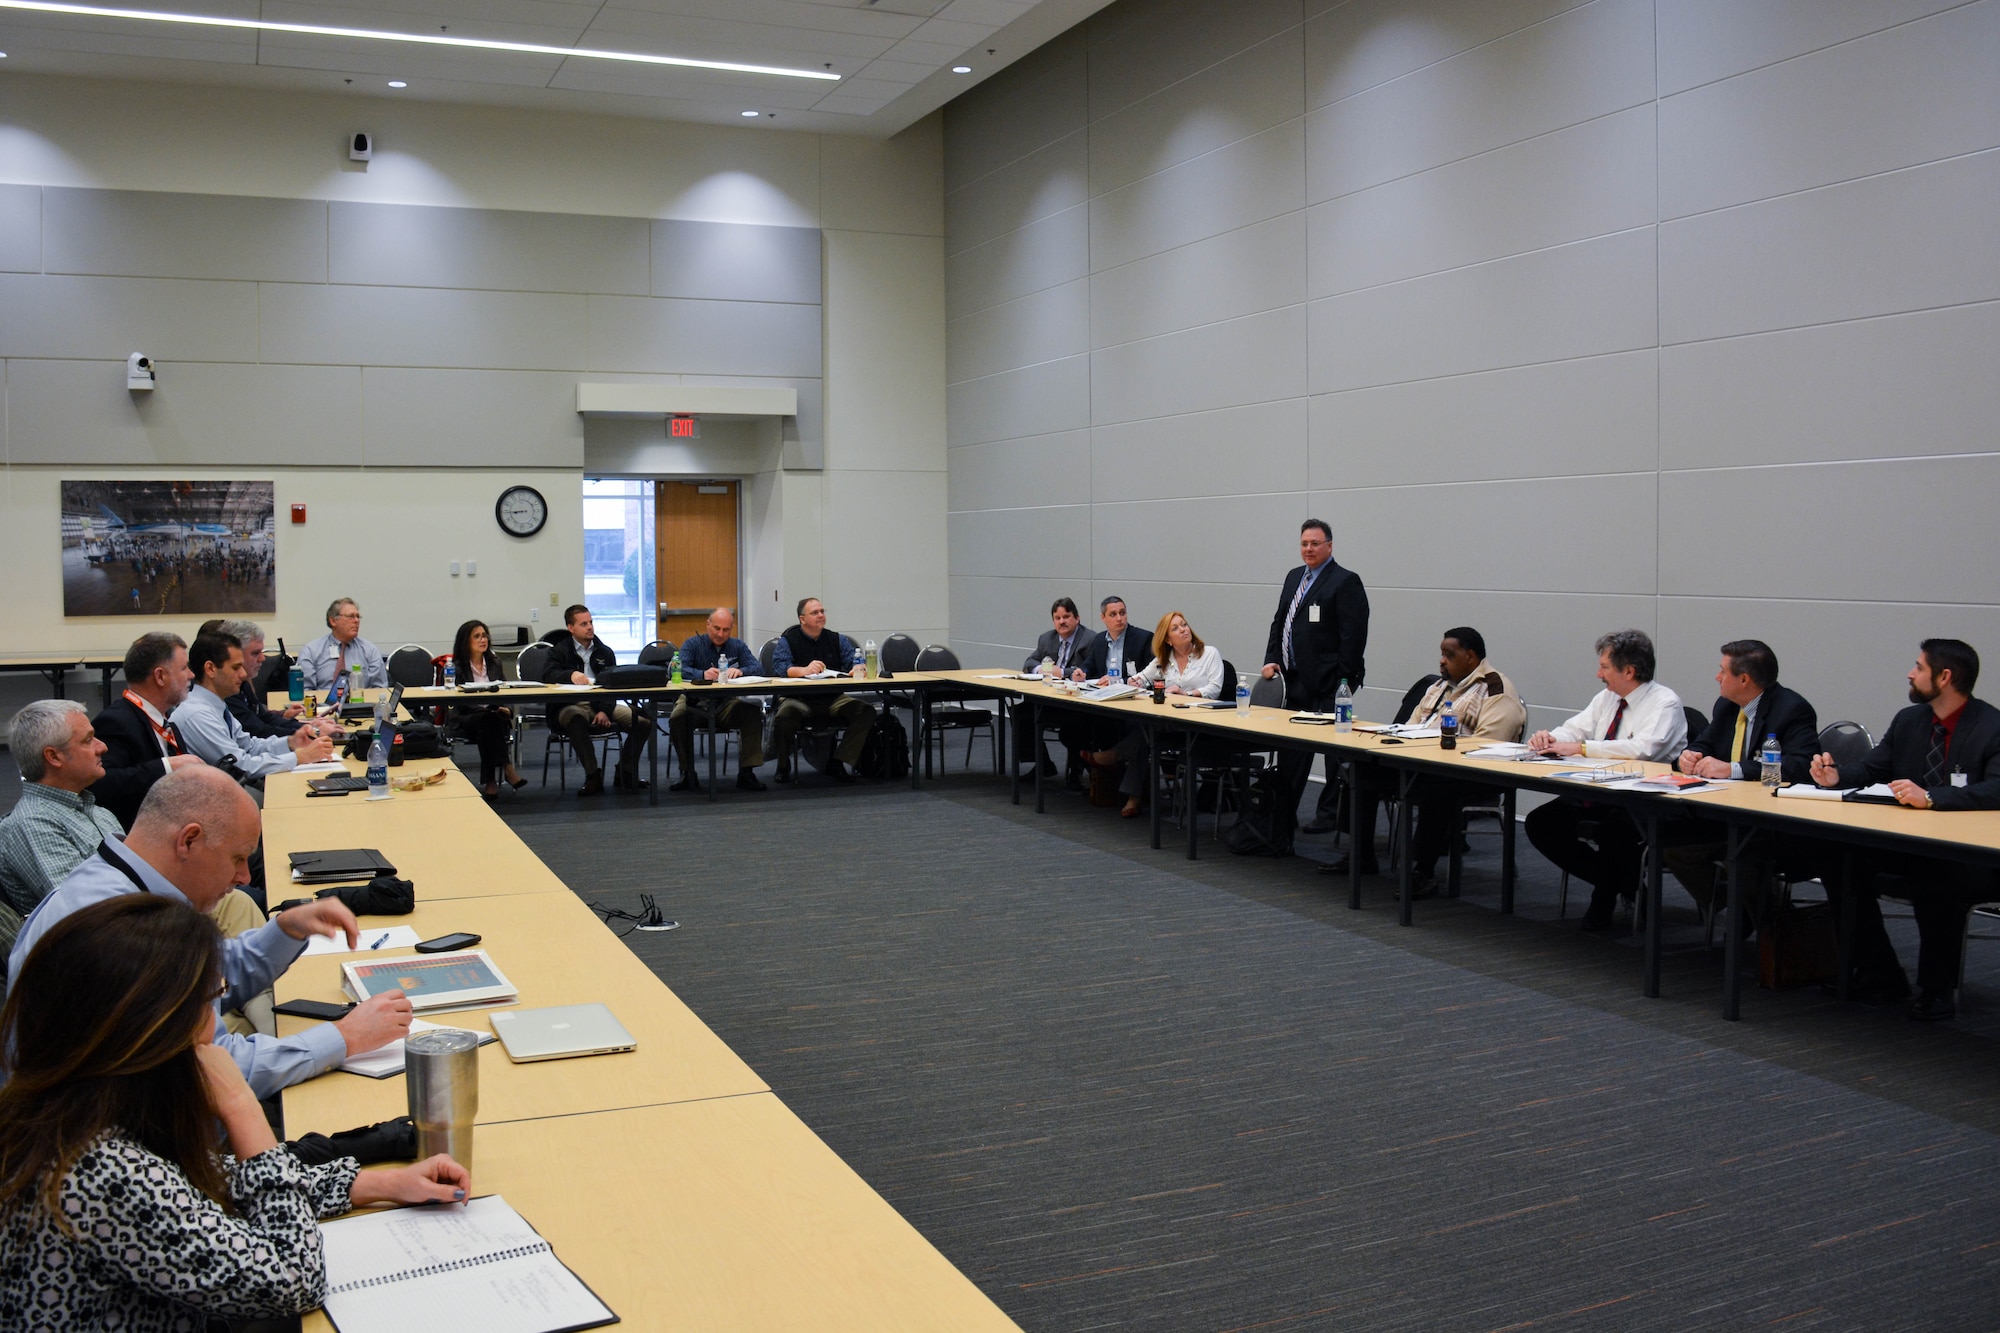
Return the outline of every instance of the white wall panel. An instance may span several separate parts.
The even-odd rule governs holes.
[[[1799,3],[1795,0],[1657,0],[1661,96],[1771,65],[1964,4],[1964,0],[1843,0],[1839,3]]]
[[[1314,488],[1411,485],[1446,479],[1468,481],[1646,471],[1656,467],[1657,385],[1654,350],[1643,350],[1314,396],[1311,400],[1310,475]]]
[[[582,467],[584,462],[584,419],[577,413],[575,373],[371,367],[359,372],[362,409],[362,464],[375,467],[455,467],[475,458],[489,466]]]
[[[1206,643],[1214,646],[1241,671],[1260,667],[1286,566],[1279,559],[1270,562],[1271,577],[1250,583],[1099,579],[1091,585],[1086,623],[1097,625],[1095,605],[1102,596],[1116,594],[1126,599],[1132,623],[1152,631],[1167,612],[1179,610]]]
[[[1206,495],[1244,495],[1303,491],[1307,484],[1307,400],[1295,397],[1240,407],[1098,426],[1088,434],[1091,463],[1088,495],[1099,501],[1175,499],[1196,491]]]
[[[1093,121],[1111,116],[1192,79],[1220,63],[1280,35],[1297,32],[1302,17],[1299,0],[1233,0],[1226,4],[1183,0],[1177,4],[1135,4],[1134,22],[1115,41],[1096,41],[1089,58],[1089,109]],[[1295,54],[1291,80],[1296,84],[1300,57]]]
[[[1303,199],[1298,166],[1303,149],[1301,122],[1292,121],[1092,199],[1090,211],[1091,259],[1094,270],[1112,267],[1302,207]]]
[[[944,188],[949,194],[1083,128],[1087,113],[1085,58],[1081,33],[1061,36],[1036,53],[1034,63],[1018,62],[954,101],[944,126]]]
[[[1304,214],[1292,211],[1278,217],[1175,248],[1126,265],[1101,270],[1090,280],[1090,345],[1100,348],[1299,303],[1307,251]]]
[[[41,189],[35,186],[0,184],[0,271],[33,273],[41,270]]]
[[[1660,228],[1660,338],[1665,344],[2000,298],[2000,175],[2000,149],[1985,153],[1662,224]]]
[[[819,229],[660,219],[651,222],[651,295],[708,300],[820,304],[822,289],[822,247]],[[569,287],[562,290],[593,290]]]
[[[947,254],[957,253],[1084,202],[1087,196],[1087,139],[1082,128],[945,196]]]
[[[1087,502],[1092,493],[1091,432],[1082,430],[957,447],[951,450],[948,497],[948,510],[1002,509]]]
[[[48,272],[154,277],[321,282],[327,280],[327,205],[318,201],[127,191],[48,188],[43,191],[44,237],[43,268]]]
[[[331,282],[346,284],[640,295],[648,293],[648,224],[644,219],[334,202],[328,217]]]
[[[523,369],[583,369],[586,362],[584,297],[429,289],[266,284],[245,290],[258,298],[261,360],[307,364],[388,365]]]
[[[10,463],[153,467],[157,465],[337,466],[361,463],[361,373],[353,367],[279,366],[186,362],[173,365],[165,383],[150,394],[133,394],[124,389],[124,359],[115,362],[16,360],[9,362],[6,388]]]
[[[1649,101],[1654,97],[1651,0],[1599,0],[1321,109],[1308,115],[1307,197],[1315,203]]]
[[[1305,382],[1305,308],[1295,306],[1094,352],[1091,357],[1091,420],[1100,424],[1220,408],[1302,395]]]
[[[1147,579],[1184,583],[1255,583],[1268,574],[1275,560],[1286,558],[1287,545],[1307,515],[1304,494],[1294,491],[1270,495],[1208,496],[1167,500],[1093,504],[1091,513],[1093,572],[1098,578],[1132,581]]]
[[[937,322],[910,318],[911,310],[944,311],[943,243],[941,237],[840,231],[826,232],[826,465],[830,468],[906,469],[942,472],[945,467],[945,394],[944,349]],[[934,600],[943,605],[943,583],[939,579]],[[933,558],[943,561],[941,544]]]
[[[1309,306],[1313,392],[1326,392],[1634,349],[1654,344],[1656,273],[1653,228],[1642,229],[1322,300]]]
[[[255,362],[258,358],[258,289],[249,283],[55,275],[0,274],[0,357],[115,359],[122,363],[131,352],[145,352],[160,362],[163,380],[170,376],[173,361]]]
[[[828,471],[824,478],[823,515],[829,539],[825,543],[823,600],[838,618],[837,628],[853,637],[870,633],[879,642],[890,634],[921,625],[945,626],[950,611],[945,580],[913,577],[915,571],[934,569],[947,551],[946,478],[942,471]]]
[[[822,311],[812,305],[589,296],[589,368],[596,370],[645,371],[763,376],[818,376],[822,370]]]
[[[954,629],[953,645],[966,665],[998,665],[1017,669],[1042,632],[1050,627],[1050,606],[1056,597],[1068,595],[1080,601],[1087,581],[1067,576],[1050,577],[965,575],[954,570],[949,581],[952,626],[978,626],[977,633],[987,637],[975,639]],[[961,645],[971,641],[986,649],[980,653]]]
[[[1306,64],[1309,105],[1315,108],[1389,82],[1538,23],[1589,2],[1585,0],[1436,0],[1414,15],[1408,0],[1317,0],[1306,24]]]
[[[1660,522],[1663,530],[1728,533],[1729,541],[1666,542],[1660,552],[1660,589],[1663,594],[1699,596],[1759,595],[1780,598],[1991,603],[2000,584],[2000,546],[1988,540],[1993,496],[2000,493],[2000,452],[1967,457],[1857,462],[1771,468],[1662,472],[1660,479]]]
[[[949,322],[947,329],[947,381],[955,383],[1081,354],[1089,350],[1090,301],[1086,280],[1080,279],[1061,286],[1048,288]]]
[[[1089,132],[1089,167],[1093,194],[1116,188],[1301,116],[1304,107],[1301,80],[1301,31],[1297,26],[1109,115],[1094,116]],[[1227,6],[1217,9],[1204,7],[1209,14],[1226,15],[1240,6]]]
[[[952,385],[947,389],[948,439],[955,445],[1084,428],[1090,424],[1090,365],[1088,357],[1077,357]]]
[[[1089,267],[1088,250],[1087,205],[1080,204],[951,256],[945,263],[950,318],[957,318],[1040,289],[1087,276]]]
[[[1309,295],[1326,296],[1651,224],[1655,216],[1654,111],[1650,103],[1314,205],[1308,211]]]
[[[1672,469],[1990,452],[1996,448],[2000,406],[2000,305],[1992,302],[1667,347],[1660,351],[1660,466]]]
[[[954,574],[1073,580],[1087,579],[1091,561],[1091,518],[1088,504],[1005,510],[962,511],[948,515],[950,567]]]
[[[1990,148],[2000,139],[2000,3],[1975,4],[1664,99],[1660,108],[1660,171],[1662,216],[1677,217]]]

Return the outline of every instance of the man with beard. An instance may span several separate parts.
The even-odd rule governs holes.
[[[1810,769],[1813,782],[1825,788],[1852,788],[1886,782],[1900,805],[1921,811],[2000,810],[2000,709],[1972,697],[1980,664],[1973,647],[1956,639],[1926,639],[1908,676],[1911,705],[1896,716],[1880,743],[1859,764],[1840,766],[1829,753],[1815,756]],[[1856,928],[1851,993],[1863,1001],[1886,1002],[1908,995],[1908,983],[1883,926],[1877,895],[1884,890],[1911,901],[1920,936],[1917,995],[1908,1008],[1915,1022],[1953,1019],[1969,912],[1974,905],[2000,897],[1993,873],[1941,859],[1865,851],[1855,855]]]

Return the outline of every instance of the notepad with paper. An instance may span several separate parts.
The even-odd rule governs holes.
[[[555,1256],[549,1243],[499,1195],[486,1195],[459,1205],[401,1208],[321,1223],[327,1279],[326,1314],[340,1333],[401,1333],[421,1327],[479,1329],[483,1333],[568,1333],[619,1322],[619,1317]]]

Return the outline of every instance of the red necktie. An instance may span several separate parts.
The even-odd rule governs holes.
[[[1612,720],[1606,734],[1605,739],[1609,740],[1617,738],[1619,729],[1626,711],[1627,701],[1622,697],[1618,703]]]

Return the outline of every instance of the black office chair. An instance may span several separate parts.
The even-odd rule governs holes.
[[[889,636],[881,645],[879,657],[882,673],[889,675],[917,670],[921,649],[912,637],[899,632]]]
[[[1687,728],[1687,736],[1690,741],[1697,737],[1707,730],[1708,724],[1708,718],[1698,709],[1690,705],[1684,705],[1684,710]]]
[[[434,684],[436,675],[433,656],[428,649],[416,644],[407,644],[392,652],[387,663],[387,673],[391,684],[407,687],[427,687]]]
[[[988,732],[994,770],[997,776],[1002,770],[995,713],[984,707],[965,706],[971,695],[946,691],[926,690],[924,707],[918,725],[918,747],[923,756],[926,778],[932,774],[930,741],[937,739],[937,770],[945,766],[945,733],[954,730],[966,730],[968,742],[965,762],[968,768],[977,731],[983,728]],[[930,645],[923,649],[914,660],[910,669],[917,671],[945,671],[963,669],[953,650],[941,645]]]
[[[1452,897],[1460,897],[1462,855],[1469,849],[1469,840],[1474,819],[1491,820],[1494,826],[1491,833],[1504,836],[1506,826],[1514,817],[1516,802],[1515,788],[1510,786],[1491,789],[1490,796],[1460,806],[1454,816],[1448,851],[1447,894]],[[1524,721],[1513,739],[1516,743],[1524,740],[1528,732],[1526,704],[1523,699]]]
[[[1409,722],[1418,705],[1429,690],[1442,677],[1437,673],[1429,673],[1417,680],[1406,692],[1392,721],[1398,725]],[[1382,807],[1389,812],[1390,841],[1389,862],[1392,866],[1398,865],[1402,849],[1397,838],[1397,811],[1401,801],[1394,790],[1385,787],[1379,798]]]
[[[1845,720],[1832,723],[1821,729],[1818,742],[1820,752],[1830,754],[1838,765],[1843,767],[1862,762],[1873,749],[1875,744],[1866,728],[1860,724]]]

